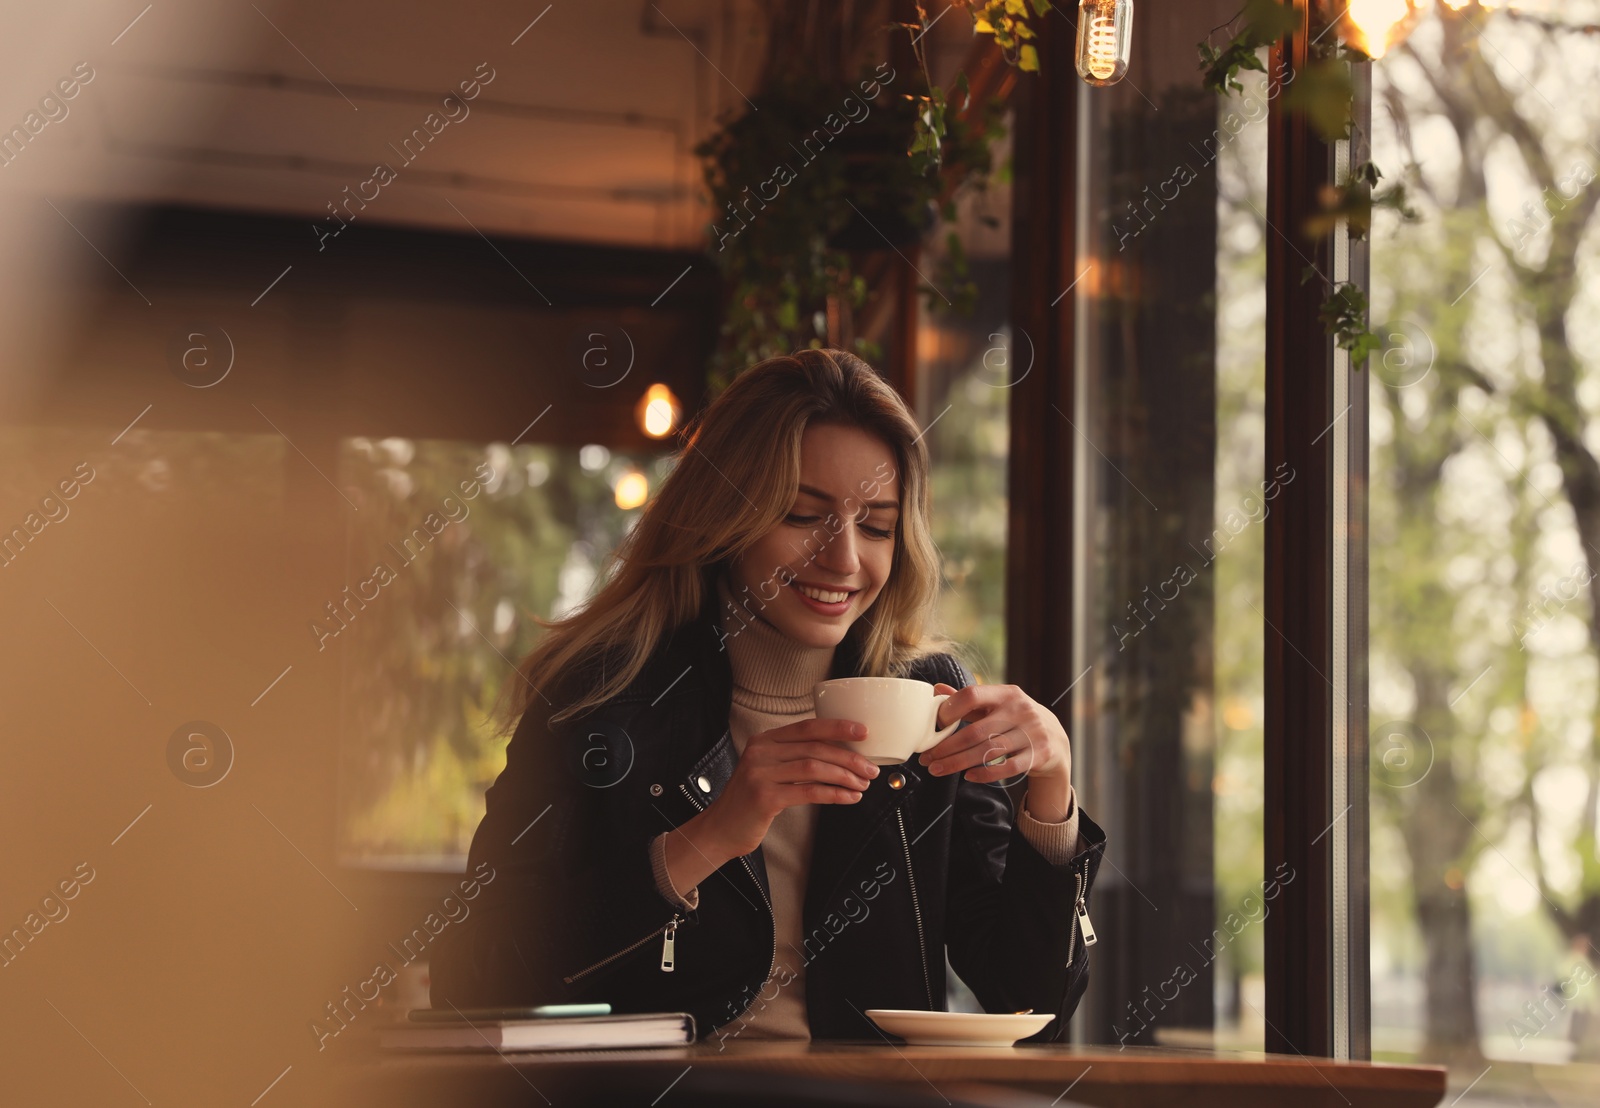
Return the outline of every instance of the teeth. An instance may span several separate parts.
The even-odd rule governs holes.
[[[823,603],[840,603],[849,598],[849,592],[821,590],[804,585],[797,584],[793,586],[804,595],[808,597]]]

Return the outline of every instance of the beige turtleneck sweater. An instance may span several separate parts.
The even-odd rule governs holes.
[[[814,716],[813,686],[829,676],[835,647],[815,648],[795,642],[762,618],[740,610],[725,581],[719,578],[720,616],[733,677],[729,727],[736,750],[741,754],[751,736]],[[810,1039],[805,994],[802,911],[818,810],[813,804],[785,808],[774,819],[760,846],[766,867],[776,933],[776,958],[771,977],[742,1018],[739,1034],[757,1038]],[[1077,811],[1074,797],[1067,819],[1057,824],[1033,820],[1024,805],[1018,816],[1023,835],[1052,864],[1063,864],[1077,852]],[[675,905],[691,911],[699,906],[698,887],[681,894],[674,888],[665,865],[665,832],[651,842],[651,856],[660,895]]]

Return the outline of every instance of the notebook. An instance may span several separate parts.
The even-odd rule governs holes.
[[[683,1045],[695,1041],[695,1021],[690,1013],[638,1013],[570,1018],[549,1018],[416,1023],[383,1028],[379,1035],[380,1047],[393,1050],[538,1051],[609,1049]]]

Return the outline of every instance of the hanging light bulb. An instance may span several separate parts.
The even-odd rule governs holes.
[[[1077,32],[1076,67],[1079,76],[1090,85],[1103,86],[1113,84],[1121,80],[1128,70],[1131,41],[1132,0],[1080,0]]]

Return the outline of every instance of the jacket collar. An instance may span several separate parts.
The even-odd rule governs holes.
[[[697,755],[678,783],[701,810],[719,795],[737,766],[738,755],[727,726],[732,704],[732,672],[719,622],[718,599],[714,579],[707,575],[699,614],[672,634],[662,656],[670,660],[660,668],[663,686],[677,678],[696,705],[692,710],[674,713],[674,749],[695,751]],[[907,802],[923,775],[909,764],[903,767],[886,767],[857,805],[824,805],[818,819],[809,888],[832,894],[876,827],[900,805]],[[860,641],[853,627],[836,649],[828,679],[860,675]],[[762,893],[771,901],[763,853],[759,847],[748,858]],[[888,782],[897,775],[902,783],[899,789],[890,788]]]

